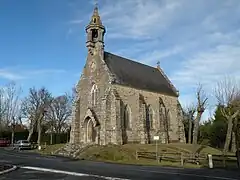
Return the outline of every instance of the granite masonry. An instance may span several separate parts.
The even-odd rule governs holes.
[[[76,87],[77,93],[73,108],[72,123],[70,143],[75,144],[94,144],[105,145],[110,143],[115,144],[138,143],[146,144],[153,142],[153,136],[160,136],[160,143],[177,142],[185,142],[184,129],[182,119],[182,115],[181,106],[178,100],[178,92],[159,66],[155,67],[148,66],[108,52],[104,51],[104,37],[106,30],[102,23],[96,6],[90,21],[86,28],[87,38],[86,44],[88,51],[85,65],[82,71],[81,77]]]

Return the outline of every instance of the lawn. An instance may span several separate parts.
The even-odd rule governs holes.
[[[136,151],[155,152],[156,150],[156,144],[127,144],[125,145],[111,145],[101,146],[97,145],[89,147],[84,151],[79,154],[77,158],[86,160],[99,161],[119,163],[129,164],[150,165],[172,166],[176,167],[180,167],[182,163],[178,162],[161,161],[160,163],[153,159],[148,159],[142,158],[136,159]],[[179,152],[188,153],[196,152],[205,155],[209,154],[216,155],[220,155],[223,153],[219,150],[208,146],[196,145],[176,143],[172,144],[158,144],[158,153],[160,154],[164,152],[173,153]],[[49,145],[44,148],[39,152],[38,150],[33,150],[42,154],[51,154],[60,148],[64,146],[64,144],[58,144],[54,145]],[[184,167],[195,168],[199,168],[202,166],[196,164],[186,163]],[[214,161],[214,164],[219,167],[220,167],[223,161]],[[203,166],[207,166],[207,162],[201,165]]]
[[[52,145],[45,145],[47,146],[43,145],[41,150],[39,151],[38,149],[30,150],[33,152],[37,152],[43,154],[51,154],[57,150],[65,146],[65,144],[56,144]]]

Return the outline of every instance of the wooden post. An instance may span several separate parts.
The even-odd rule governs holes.
[[[184,164],[183,153],[181,151],[181,165],[183,168]]]
[[[157,141],[159,140],[159,136],[154,136],[153,138],[156,142],[156,161],[158,161],[158,145]]]
[[[223,163],[224,169],[226,167],[226,163],[225,154],[223,154]]]
[[[158,148],[157,139],[156,142],[156,161],[158,161]]]
[[[213,166],[212,155],[210,154],[208,154],[209,166],[209,168],[213,168]]]
[[[140,160],[138,158],[138,153],[136,149],[136,160]]]

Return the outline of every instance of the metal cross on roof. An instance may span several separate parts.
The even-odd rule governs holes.
[[[98,7],[98,0],[94,0],[94,3],[95,7]]]

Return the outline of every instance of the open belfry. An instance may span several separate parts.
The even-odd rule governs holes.
[[[77,93],[73,108],[70,143],[81,144],[94,144],[105,145],[110,143],[115,144],[140,143],[145,144],[153,142],[153,136],[160,136],[159,143],[178,142],[185,142],[184,129],[182,119],[183,118],[180,104],[178,98],[178,92],[159,66],[153,67],[136,62],[105,51],[104,46],[104,38],[106,30],[102,22],[96,4],[90,22],[86,27],[87,38],[86,45],[88,51],[85,65],[82,71],[81,77],[76,87]]]

